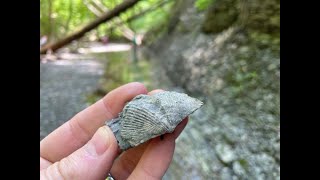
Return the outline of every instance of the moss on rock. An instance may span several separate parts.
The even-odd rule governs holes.
[[[236,2],[236,0],[216,0],[211,6],[208,10],[205,20],[202,27],[203,32],[208,33],[218,33],[231,26],[237,20],[238,16],[238,12],[235,6],[234,5]]]

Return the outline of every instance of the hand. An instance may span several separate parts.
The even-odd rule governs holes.
[[[115,137],[110,128],[104,125],[105,120],[115,118],[123,108],[126,102],[130,101],[135,96],[141,94],[147,94],[147,90],[141,83],[129,83],[112,91],[99,101],[82,111],[51,133],[40,142],[40,179],[75,179],[79,180],[84,179],[88,180],[105,179],[110,171],[112,175],[116,180],[127,179],[161,179],[168,168],[173,156],[175,145],[175,141],[186,125],[188,120],[187,118],[178,125],[173,133],[167,134],[162,138],[158,137],[150,140],[134,148],[127,150],[120,155],[120,151]],[[155,90],[148,93],[151,95],[163,90]]]

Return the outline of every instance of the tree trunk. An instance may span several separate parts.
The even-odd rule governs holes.
[[[110,11],[107,12],[92,22],[88,24],[84,27],[78,31],[75,32],[55,43],[50,44],[40,49],[40,53],[43,54],[47,52],[50,48],[53,51],[55,51],[60,48],[70,43],[75,40],[80,38],[86,34],[88,32],[94,29],[100,25],[100,24],[105,22],[117,16],[122,12],[126,10],[134,5],[141,0],[127,0],[120,4]]]

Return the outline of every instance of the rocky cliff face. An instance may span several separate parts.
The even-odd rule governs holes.
[[[280,88],[280,59],[279,34],[280,6],[278,0],[265,1],[259,0],[216,0],[212,6],[205,12],[198,12],[194,7],[194,0],[181,1],[177,2],[166,32],[154,43],[147,48],[149,53],[155,60],[155,80],[160,88],[184,91],[203,100],[206,104],[191,117],[188,125],[178,140],[173,162],[164,179],[280,179],[280,102],[279,98]]]

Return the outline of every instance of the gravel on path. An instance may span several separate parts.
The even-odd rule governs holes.
[[[58,61],[44,63],[40,63],[40,141],[51,132],[89,105],[85,101],[86,94],[91,92],[97,87],[99,79],[103,74],[103,64],[94,60],[60,60]]]

